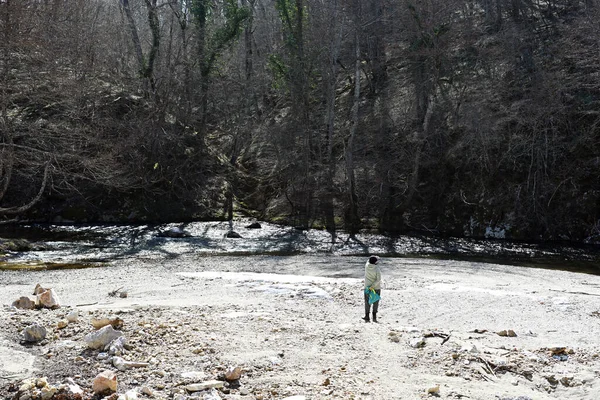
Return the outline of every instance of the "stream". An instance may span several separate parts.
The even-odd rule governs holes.
[[[371,233],[363,233],[352,236],[339,231],[334,239],[328,232],[321,230],[300,230],[290,227],[261,222],[259,228],[252,228],[249,220],[202,222],[179,224],[145,225],[67,224],[62,225],[44,224],[5,226],[0,229],[0,237],[7,239],[23,238],[34,243],[35,250],[20,252],[9,252],[0,256],[0,269],[47,269],[91,267],[133,257],[142,259],[173,258],[184,255],[195,254],[204,256],[287,255],[324,253],[345,256],[377,254],[386,257],[420,257],[476,261],[565,270],[600,275],[600,247],[591,245],[535,244],[486,239],[444,238],[421,236],[387,236]],[[239,234],[239,238],[228,238],[227,234],[232,231]]]

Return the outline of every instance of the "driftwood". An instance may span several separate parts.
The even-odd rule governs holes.
[[[600,294],[584,292],[574,291],[568,291],[562,290],[550,289],[550,291],[562,293],[571,294],[582,295],[595,296],[600,297]]]
[[[76,307],[81,307],[94,305],[98,304],[98,302],[94,302],[92,303],[87,303],[81,304],[77,304]]]
[[[115,290],[108,293],[109,296],[112,297],[116,297],[119,293],[124,287],[122,286]]]
[[[443,339],[441,345],[444,345],[450,338],[451,337],[450,334],[448,334],[437,332],[430,332],[426,334],[425,333],[424,337],[438,337]]]

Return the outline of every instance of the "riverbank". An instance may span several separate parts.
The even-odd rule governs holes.
[[[422,399],[439,385],[439,398],[500,399],[598,399],[600,370],[600,313],[600,277],[577,273],[458,261],[402,258],[382,260],[385,283],[378,324],[362,322],[361,280],[363,257],[315,256],[195,256],[190,254],[171,256],[167,252],[161,257],[119,259],[103,267],[82,270],[0,271],[1,324],[0,329],[2,398],[14,396],[9,380],[18,381],[26,376],[47,377],[49,383],[57,385],[71,378],[89,395],[93,378],[105,368],[117,371],[119,394],[135,389],[143,399],[150,393],[156,398],[189,398],[193,393],[185,389],[187,384],[221,378],[229,367],[239,367],[244,371],[238,385],[196,393],[206,398],[237,399],[280,399],[295,395],[310,399]],[[115,314],[125,322],[122,331],[132,346],[122,358],[149,365],[120,372],[96,350],[87,349],[83,337],[94,330],[89,321]],[[63,306],[55,310],[14,310],[7,306],[21,296],[30,295],[36,283],[55,289]],[[39,344],[23,346],[20,342],[20,331],[34,321],[47,328],[47,338]],[[59,330],[58,323],[73,309],[79,312],[78,320]],[[127,292],[127,297],[110,296],[116,289]],[[516,337],[498,335],[513,330]]]

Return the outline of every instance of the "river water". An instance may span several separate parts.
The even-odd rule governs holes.
[[[188,254],[196,254],[205,256],[270,254],[277,255],[311,254],[358,255],[376,254],[388,257],[427,257],[451,259],[460,259],[576,271],[600,275],[600,246],[520,243],[496,240],[481,240],[458,238],[438,238],[422,236],[385,236],[377,234],[363,233],[353,236],[340,232],[333,238],[328,232],[319,230],[299,230],[289,227],[261,222],[258,229],[248,228],[251,221],[241,220],[232,222],[196,222],[184,224],[136,225],[69,224],[63,225],[39,224],[4,227],[0,231],[0,238],[24,238],[39,244],[39,249],[31,251],[10,253],[1,258],[0,269],[37,268],[74,268],[109,263],[124,258],[138,257],[142,259],[171,258]],[[237,232],[241,238],[226,238],[229,231]],[[170,237],[172,233],[185,233],[185,237]]]

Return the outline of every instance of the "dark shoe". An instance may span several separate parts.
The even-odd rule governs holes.
[[[373,313],[373,322],[376,323],[378,322],[377,319],[376,313]]]
[[[362,318],[365,322],[369,323],[370,321],[369,316],[366,316]]]

